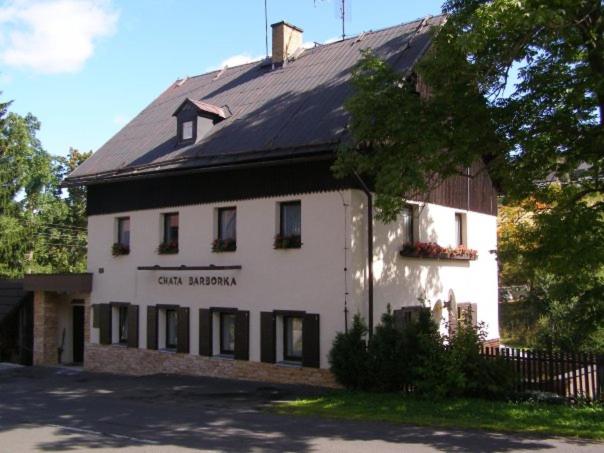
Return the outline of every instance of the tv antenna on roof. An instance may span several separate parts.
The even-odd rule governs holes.
[[[339,0],[336,4],[337,10],[337,14],[341,21],[342,33],[342,40],[344,40],[346,36],[345,29],[345,25],[346,21],[350,21],[351,14],[350,7],[350,0],[346,1],[347,0]]]
[[[265,44],[266,58],[268,59],[269,54],[268,45],[268,15],[267,0],[264,0],[264,6],[265,26]]]

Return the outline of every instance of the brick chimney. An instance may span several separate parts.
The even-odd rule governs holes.
[[[283,65],[296,51],[302,47],[303,41],[303,30],[284,21],[282,21],[271,25],[272,29],[272,62],[276,65]]]

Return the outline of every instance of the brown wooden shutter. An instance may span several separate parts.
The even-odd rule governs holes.
[[[397,310],[394,310],[393,312],[395,327],[402,330],[406,326],[411,322],[418,322],[421,311],[425,308],[421,306],[412,306],[410,307],[403,307]]]
[[[158,350],[158,311],[156,306],[147,306],[147,349],[154,350]]]
[[[477,310],[477,303],[470,303],[466,302],[464,303],[459,303],[457,306],[457,320],[465,320],[469,319],[472,326],[476,327],[478,325]]]
[[[305,314],[303,320],[303,344],[302,365],[305,367],[309,367],[320,368],[320,329],[319,314]]]
[[[179,307],[177,311],[177,352],[182,353],[189,353],[190,346],[189,333],[189,328],[190,324],[189,319],[189,307]]]
[[[212,311],[208,309],[199,309],[199,354],[205,356],[213,356],[212,340],[213,336],[212,327]]]
[[[275,316],[273,312],[261,312],[260,316],[260,329],[261,351],[261,361],[268,363],[276,363],[276,335]]]
[[[237,360],[249,360],[249,311],[238,311],[236,312],[235,327],[235,343],[234,358]]]
[[[92,304],[93,324],[93,328],[100,328],[100,305],[98,304],[94,304],[93,306]]]
[[[139,309],[138,305],[134,305],[130,304],[128,307],[128,337],[127,346],[131,348],[139,348]]]
[[[112,309],[110,304],[100,304],[99,312],[100,344],[107,345],[112,343],[112,324],[111,313]]]

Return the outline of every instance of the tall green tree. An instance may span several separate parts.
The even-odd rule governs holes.
[[[31,114],[24,116],[9,112],[10,102],[0,103],[0,276],[12,278],[19,277],[28,272],[52,272],[85,270],[86,234],[85,189],[64,190],[60,188],[61,179],[91,154],[72,150],[67,158],[53,157],[43,149],[37,135],[40,125],[39,121]]]
[[[351,143],[341,150],[335,169],[338,174],[360,173],[374,181],[378,212],[384,220],[394,220],[406,197],[418,197],[479,158],[484,160],[494,179],[504,191],[506,204],[515,205],[529,200],[547,208],[531,211],[531,221],[520,230],[522,246],[516,252],[534,279],[543,308],[542,345],[572,350],[587,346],[604,327],[604,200],[603,188],[604,146],[604,7],[600,0],[449,0],[442,6],[449,19],[436,34],[432,47],[413,73],[399,74],[374,55],[366,54],[352,76],[355,93],[346,105],[351,113]]]

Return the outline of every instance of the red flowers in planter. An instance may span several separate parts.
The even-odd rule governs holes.
[[[432,242],[427,243],[423,242],[419,242],[412,244],[404,244],[400,251],[400,255],[406,257],[411,257],[437,259],[477,260],[477,250],[469,249],[463,245],[454,248],[452,247],[444,247]]]
[[[231,252],[236,250],[236,239],[215,239],[212,244],[212,250],[214,253],[225,252]]]
[[[164,242],[160,244],[157,250],[158,254],[174,254],[178,253],[179,249],[177,241],[172,241],[170,242]]]
[[[114,243],[112,246],[112,255],[115,257],[124,255],[128,255],[130,252],[130,247],[127,245],[119,243]]]
[[[284,236],[280,234],[275,235],[274,246],[275,249],[282,249],[301,248],[302,244],[300,235]]]

